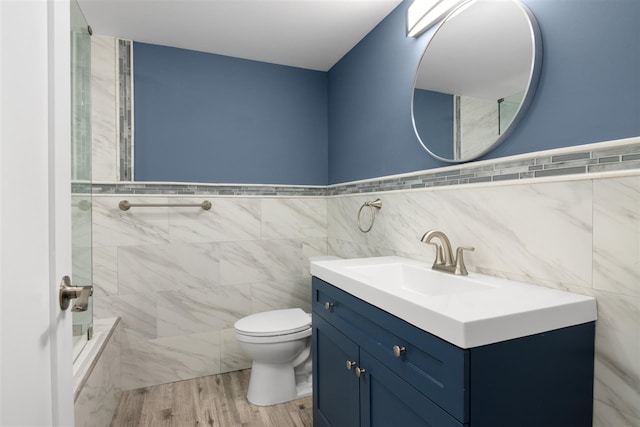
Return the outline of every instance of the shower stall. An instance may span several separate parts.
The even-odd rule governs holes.
[[[92,271],[92,203],[91,188],[92,170],[91,147],[92,142],[91,123],[91,30],[76,0],[71,0],[71,7],[71,142],[71,176],[72,186],[71,190],[72,210],[72,281],[75,286],[89,286],[93,284]],[[74,362],[93,335],[93,313],[92,296],[85,305],[76,300],[73,305],[73,356]]]

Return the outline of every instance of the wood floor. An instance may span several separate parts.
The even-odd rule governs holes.
[[[111,427],[158,427],[162,426],[181,427],[196,426],[229,427],[235,426],[250,427],[312,427],[312,398],[310,397],[278,405],[263,407],[252,405],[245,399],[251,370],[244,370],[133,390],[123,392],[112,420]]]

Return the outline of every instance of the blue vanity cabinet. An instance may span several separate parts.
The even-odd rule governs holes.
[[[462,349],[428,333],[313,276],[313,347],[314,427],[367,427],[371,426],[474,427],[590,427],[592,423],[593,387],[594,322],[470,349]],[[356,377],[355,368],[364,369],[364,374]],[[353,362],[347,369],[347,361]]]
[[[364,427],[383,426],[462,427],[463,425],[432,402],[351,340],[342,334],[322,317],[314,313],[313,326],[314,364],[314,427]]]

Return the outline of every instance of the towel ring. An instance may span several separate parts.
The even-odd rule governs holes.
[[[369,232],[372,228],[374,224],[375,220],[376,212],[382,208],[382,202],[379,198],[373,201],[365,202],[360,208],[358,212],[357,219],[357,224],[360,230],[365,233]],[[363,227],[361,219],[362,212],[365,207],[369,207],[371,210],[371,222],[367,228]]]

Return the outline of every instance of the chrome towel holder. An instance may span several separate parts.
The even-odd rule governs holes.
[[[358,212],[357,219],[357,224],[360,230],[364,233],[369,232],[372,228],[374,224],[375,220],[376,212],[381,209],[382,205],[382,201],[378,198],[377,199],[363,203]],[[362,222],[362,212],[365,207],[370,208],[371,212],[371,221],[368,227],[363,227]]]
[[[133,207],[200,207],[204,210],[211,210],[212,204],[210,201],[206,200],[201,203],[182,204],[166,203],[155,204],[151,203],[131,203],[127,200],[121,200],[118,205],[121,211],[126,211]]]

